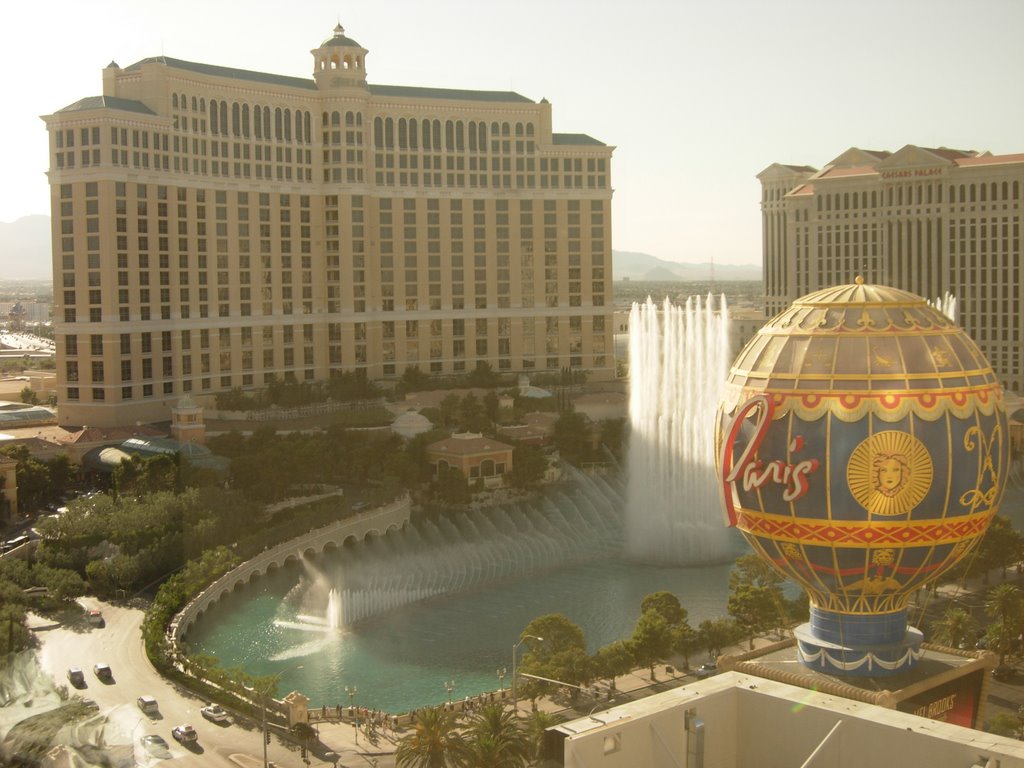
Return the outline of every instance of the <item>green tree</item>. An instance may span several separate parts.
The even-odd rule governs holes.
[[[530,761],[532,765],[539,765],[545,731],[561,722],[560,718],[553,714],[542,710],[534,710],[530,715],[526,723],[526,731],[531,747]]]
[[[430,384],[430,377],[420,369],[418,365],[410,365],[406,367],[400,380],[400,387],[402,391],[407,392],[419,391],[428,388]]]
[[[732,620],[724,618],[716,618],[702,621],[699,625],[697,630],[702,648],[707,649],[709,657],[713,659],[720,655],[723,648],[730,645],[742,636],[742,632]]]
[[[990,626],[986,636],[990,638],[990,647],[998,652],[1000,665],[1004,664],[1012,642],[1020,633],[1024,597],[1018,588],[1011,584],[1002,584],[990,590],[986,595],[985,610],[988,615],[997,618],[997,622]]]
[[[542,481],[547,468],[547,460],[542,450],[538,447],[517,442],[513,451],[513,466],[509,479],[512,486],[519,488],[527,488],[534,487]]]
[[[635,655],[630,641],[618,640],[600,648],[593,657],[592,667],[596,677],[608,680],[612,690],[616,689],[615,681],[617,677],[628,673],[633,670],[635,662]]]
[[[587,418],[577,412],[567,411],[562,413],[554,424],[553,441],[563,458],[574,464],[582,463],[590,460],[592,456],[590,429]]]
[[[405,735],[398,743],[395,755],[397,768],[455,768],[462,765],[466,751],[465,742],[459,730],[459,720],[455,713],[439,707],[421,709],[416,713],[411,732]]]
[[[671,655],[673,648],[673,634],[671,628],[660,613],[653,610],[641,614],[633,633],[631,643],[637,663],[642,666],[649,667],[651,681],[655,680],[655,665],[668,659]]]
[[[33,405],[37,405],[39,402],[37,393],[29,386],[26,385],[20,392],[20,399],[22,403]]]
[[[526,651],[523,655],[520,671],[571,684],[577,685],[590,677],[589,658],[582,629],[562,614],[548,614],[535,619],[528,624],[519,639],[526,638]],[[550,688],[546,684],[530,681],[520,686],[524,696],[533,698]]]
[[[782,578],[770,565],[755,555],[746,555],[737,559],[735,566],[730,573],[729,582],[730,591],[727,610],[749,638],[749,647],[753,649],[754,636],[771,628],[781,626],[785,622],[786,606],[781,587]]]
[[[677,596],[670,592],[664,590],[649,594],[642,599],[641,606],[641,613],[654,612],[661,616],[669,627],[675,627],[687,620],[688,613],[681,605]]]
[[[506,709],[501,703],[488,703],[466,720],[464,735],[465,743],[464,765],[468,768],[525,768],[531,756],[532,748],[529,735],[518,727],[512,709]]]
[[[968,612],[957,606],[949,606],[941,618],[932,624],[932,640],[937,643],[955,648],[967,647],[972,645],[977,633],[977,622]]]

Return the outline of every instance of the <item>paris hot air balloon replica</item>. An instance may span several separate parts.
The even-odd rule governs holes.
[[[728,523],[740,529],[756,553],[808,592],[811,620],[796,630],[798,656],[805,666],[831,674],[878,676],[909,670],[921,656],[922,633],[907,624],[908,597],[955,565],[979,542],[1001,503],[1008,461],[1007,423],[1000,385],[980,350],[957,325],[914,293],[858,282],[809,294],[769,321],[733,363],[719,417],[717,455]]]

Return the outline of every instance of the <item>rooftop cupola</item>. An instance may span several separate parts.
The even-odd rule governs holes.
[[[319,88],[366,87],[366,76],[365,61],[368,51],[357,42],[346,36],[344,29],[340,23],[334,29],[332,36],[321,43],[319,47],[311,51],[314,57],[314,78]]]

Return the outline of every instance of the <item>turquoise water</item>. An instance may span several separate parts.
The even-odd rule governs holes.
[[[632,634],[643,596],[663,588],[678,595],[694,626],[704,619],[725,614],[729,565],[695,568],[646,567],[613,562],[570,567],[465,594],[429,600],[364,621],[350,629],[330,631],[296,615],[283,599],[303,574],[299,564],[262,579],[217,605],[192,629],[187,640],[191,651],[215,655],[226,668],[240,666],[257,675],[282,673],[279,694],[297,689],[310,698],[311,706],[347,704],[346,686],[356,687],[358,704],[394,713],[446,701],[445,681],[454,681],[453,699],[499,688],[498,669],[506,668],[505,687],[510,682],[512,646],[530,620],[547,613],[562,613],[582,627],[591,650]]]

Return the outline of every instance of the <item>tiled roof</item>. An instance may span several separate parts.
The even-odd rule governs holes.
[[[399,98],[418,98],[499,102],[535,103],[530,99],[513,91],[485,91],[454,89],[407,86],[382,85],[370,84],[368,87],[372,95]]]
[[[1024,163],[1024,153],[1016,153],[1018,154],[998,155],[992,155],[988,154],[958,159],[954,163],[959,167],[968,167],[990,165],[1000,165],[1007,164]]]
[[[253,81],[273,85],[277,85],[316,91],[317,86],[313,79],[280,75],[194,62],[161,56],[144,59],[127,67],[124,71],[134,71],[149,63],[161,63],[173,68],[186,70],[212,76]],[[372,95],[397,98],[418,98],[499,102],[533,103],[531,99],[511,91],[487,91],[369,84],[367,88]]]
[[[512,446],[494,439],[471,434],[453,435],[453,436],[426,446],[427,451],[433,453],[443,453],[461,455],[469,455],[512,450]]]
[[[93,96],[84,98],[58,111],[62,113],[99,109],[112,109],[153,115],[157,114],[140,101],[108,96]]]
[[[143,65],[153,63],[165,64],[169,67],[191,71],[213,76],[254,81],[268,84],[315,90],[317,86],[312,79],[278,75],[220,66],[186,61],[169,57],[161,56],[146,58],[129,66],[123,71],[130,72],[140,69]]]
[[[827,168],[815,177],[817,179],[856,176],[877,174],[878,172],[873,166],[860,166],[857,167]]]
[[[606,146],[606,144],[588,135],[579,133],[552,133],[552,140],[555,145],[581,145]]]
[[[814,188],[813,184],[801,184],[785,195],[787,197],[806,196],[810,196],[814,194]]]

